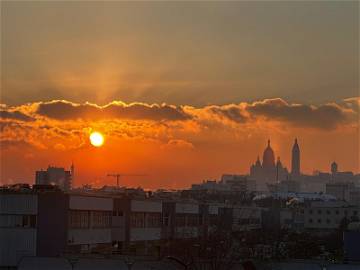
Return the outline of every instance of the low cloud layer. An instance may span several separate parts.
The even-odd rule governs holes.
[[[340,125],[352,122],[356,117],[358,110],[345,108],[335,103],[327,104],[316,106],[300,104],[290,104],[282,99],[278,98],[276,99],[269,99],[262,101],[253,103],[247,106],[246,110],[255,117],[260,116],[266,117],[269,120],[274,120],[285,121],[293,125],[301,127],[309,127],[321,129],[333,129]]]
[[[27,115],[19,111],[15,110],[16,111],[8,110],[10,111],[4,110],[0,110],[0,119],[7,119],[14,120],[25,121],[25,122],[29,121],[33,121],[35,120],[34,118]]]
[[[125,139],[154,140],[164,144],[165,148],[176,147],[193,148],[193,140],[203,140],[202,136],[218,136],[217,134],[226,132],[226,136],[246,136],[255,130],[268,132],[276,127],[281,129],[288,128],[298,128],[322,131],[332,131],[341,130],[346,127],[358,128],[360,98],[357,97],[321,105],[293,104],[279,98],[267,99],[250,103],[244,102],[238,104],[218,105],[211,105],[203,107],[179,106],[137,103],[128,104],[117,101],[101,106],[89,103],[79,104],[68,101],[60,100],[27,104],[15,107],[1,106],[0,116],[1,132],[0,141],[23,141],[41,148],[46,148],[50,145],[58,145],[57,149],[67,149],[81,147],[85,144],[88,133],[94,129],[100,130],[108,136]]]
[[[167,120],[187,120],[190,116],[184,113],[181,108],[178,108],[174,106],[154,104],[150,105],[142,103],[136,103],[126,104],[122,102],[117,102],[115,101],[104,106],[99,106],[95,104],[88,103],[82,104],[78,104],[67,101],[57,100],[58,101],[45,102],[39,103],[35,112],[40,115],[55,119],[61,120],[84,119],[93,120],[110,119],[114,118],[119,119],[144,120],[152,120],[156,121]]]

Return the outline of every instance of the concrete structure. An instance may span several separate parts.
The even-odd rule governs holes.
[[[333,202],[313,202],[310,206],[305,208],[304,215],[304,229],[320,230],[322,231],[338,229],[342,222],[346,219],[350,221],[351,219],[358,218],[360,213],[360,207],[356,206],[349,205],[348,203],[339,201]]]
[[[112,241],[111,236],[111,219],[113,211],[113,199],[111,198],[89,196],[69,195],[68,224],[67,240],[68,246],[72,249],[76,247],[78,251],[85,251],[97,248],[98,245],[104,245],[111,246]]]
[[[35,184],[40,185],[54,185],[58,186],[61,190],[67,191],[71,190],[74,174],[74,166],[72,163],[70,171],[65,170],[64,168],[49,166],[46,171],[42,170],[38,171],[36,171],[35,176]]]
[[[195,202],[188,202],[168,201],[163,203],[163,225],[162,238],[170,240],[175,239],[190,239],[197,238],[201,229],[199,228],[200,224],[200,205]]]
[[[222,191],[245,192],[256,192],[256,181],[250,180],[248,176],[243,175],[229,174],[223,174],[220,181],[213,180],[209,180],[205,181],[200,184],[193,184],[190,190],[205,191]]]
[[[0,266],[14,266],[25,256],[35,256],[37,247],[37,229],[38,199],[36,195],[32,194],[0,194]]]
[[[222,184],[226,186],[231,190],[241,192],[255,192],[256,190],[256,181],[252,180],[250,180],[248,176],[242,175],[223,174],[221,178],[220,184]]]
[[[355,187],[353,183],[344,183],[338,182],[336,183],[330,183],[326,184],[326,194],[329,194],[334,196],[339,200],[346,201],[350,201],[350,191],[354,189],[355,189]]]
[[[262,225],[262,211],[263,209],[259,207],[236,207],[236,206],[231,208],[232,212],[232,231],[245,231],[261,229]]]

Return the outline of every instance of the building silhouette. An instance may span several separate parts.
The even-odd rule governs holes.
[[[259,187],[265,187],[265,183],[273,183],[281,181],[286,180],[288,176],[288,172],[287,168],[283,166],[281,162],[279,156],[275,164],[275,154],[271,146],[270,140],[268,140],[267,146],[263,153],[263,157],[262,164],[258,156],[256,163],[250,167],[250,179],[255,181]]]
[[[36,171],[35,176],[35,184],[38,185],[54,185],[65,191],[69,191],[72,187],[73,178],[74,172],[74,164],[72,164],[71,167],[70,171],[60,167],[48,166],[47,170],[46,171],[44,170]]]
[[[293,177],[297,177],[300,176],[300,149],[296,138],[292,149],[292,153],[291,170],[291,174]]]

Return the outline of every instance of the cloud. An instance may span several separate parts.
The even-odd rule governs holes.
[[[30,121],[34,121],[35,119],[19,111],[12,111],[4,109],[5,110],[0,110],[0,119],[7,119],[23,121],[27,122]]]
[[[193,142],[197,146],[205,141],[221,139],[224,143],[253,134],[276,133],[287,129],[296,127],[305,129],[332,131],[341,130],[345,127],[354,128],[359,128],[359,118],[360,98],[356,97],[321,105],[296,104],[290,103],[280,98],[262,100],[250,103],[244,102],[237,104],[213,105],[201,107],[161,105],[155,104],[134,103],[128,104],[117,101],[112,102],[104,106],[89,103],[79,104],[64,100],[30,103],[13,107],[1,106],[0,133],[0,141],[17,141],[21,140],[39,148],[63,150],[76,149],[86,145],[90,130],[99,130],[109,137],[119,140],[130,140],[153,141],[158,142],[166,148],[193,148]]]
[[[240,105],[231,104],[229,105],[217,106],[213,106],[209,107],[209,110],[213,113],[221,116],[237,123],[244,123],[247,121],[247,117],[244,112],[242,107],[238,106]]]
[[[95,104],[88,103],[82,104],[78,104],[62,100],[57,100],[55,101],[39,103],[37,108],[36,113],[40,115],[59,120],[83,119],[88,120],[115,119],[144,120],[162,121],[163,120],[175,121],[180,120],[186,120],[191,118],[179,107],[163,104],[162,105],[154,104],[151,105],[143,103],[136,103],[126,104],[122,102],[115,101],[103,106],[99,106]]]
[[[340,106],[339,104],[333,103],[316,106],[301,104],[290,104],[280,98],[276,98],[274,99],[268,99],[261,101],[255,102],[246,106],[246,110],[254,117],[264,117],[269,120],[284,121],[294,126],[303,127],[308,127],[320,129],[333,129],[342,124],[350,123],[357,114],[357,112],[351,109]]]
[[[170,139],[166,144],[161,147],[164,149],[180,149],[178,148],[185,149],[194,149],[194,145],[191,143],[187,141],[180,139]]]

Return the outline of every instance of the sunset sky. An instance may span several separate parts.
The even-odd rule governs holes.
[[[359,148],[359,1],[314,2],[303,1],[211,2],[135,2],[1,1],[1,65],[0,136],[1,148],[0,183],[34,182],[34,170],[53,165],[69,167],[74,160],[76,171],[76,185],[88,183],[98,186],[115,183],[105,175],[114,172],[147,174],[143,177],[124,178],[122,184],[147,188],[181,188],[202,180],[218,178],[224,173],[248,173],[250,166],[263,151],[269,137],[276,154],[289,169],[292,143],[297,136],[301,151],[302,172],[311,173],[315,170],[328,171],[332,160],[338,161],[340,170],[360,171]],[[93,147],[89,141],[90,131],[99,131],[105,136],[103,147]]]

